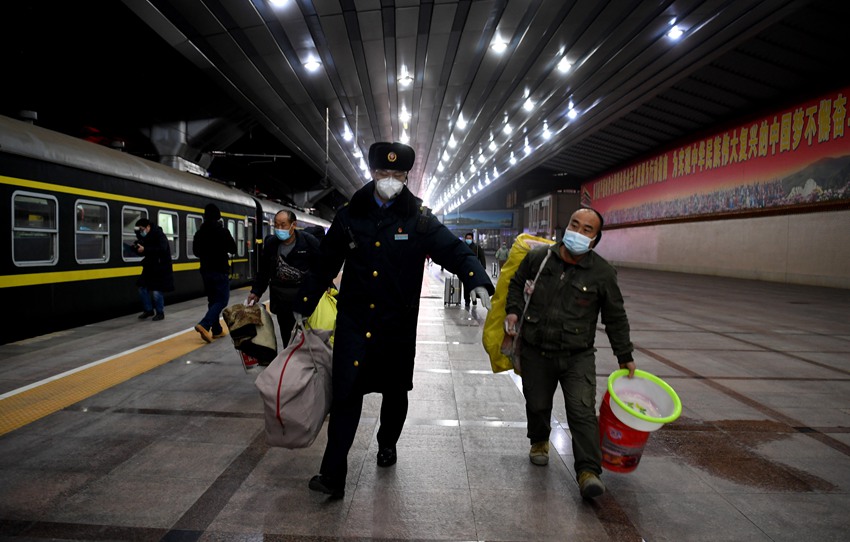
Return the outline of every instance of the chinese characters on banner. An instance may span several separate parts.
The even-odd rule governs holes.
[[[606,224],[623,224],[688,217],[746,212],[804,205],[808,206],[850,200],[850,139],[844,136],[848,124],[847,103],[849,87],[803,104],[692,142],[583,185],[582,190],[583,203],[594,207],[606,216]]]

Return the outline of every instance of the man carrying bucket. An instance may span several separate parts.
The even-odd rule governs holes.
[[[560,382],[564,394],[567,419],[571,434],[576,473],[582,497],[590,500],[603,494],[606,488],[600,479],[602,459],[595,406],[596,388],[595,347],[596,322],[600,317],[620,367],[628,369],[630,378],[634,376],[633,346],[630,340],[629,325],[614,267],[592,250],[602,238],[603,217],[591,208],[583,208],[574,212],[561,243],[534,249],[526,255],[510,282],[507,296],[505,325],[506,333],[520,341],[523,392],[526,400],[527,428],[531,446],[529,456],[533,465],[548,465],[550,423],[554,392]]]

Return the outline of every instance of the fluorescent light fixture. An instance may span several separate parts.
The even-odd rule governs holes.
[[[513,151],[511,151],[509,161],[511,165],[515,165],[517,161],[516,159]]]
[[[549,130],[547,121],[544,121],[543,136],[546,140],[550,139],[551,135],[551,133]]]
[[[681,29],[676,25],[675,25],[668,31],[667,36],[670,38],[674,40],[678,40],[683,34],[684,33],[682,29]]]
[[[533,109],[535,105],[531,98],[529,98],[524,102],[523,107],[526,111],[531,112]]]
[[[303,64],[306,69],[311,72],[313,72],[317,70],[321,67],[321,63],[319,61],[312,59],[309,60]]]
[[[273,7],[278,8],[283,7],[287,4],[289,0],[269,0],[269,2]]]
[[[448,144],[448,145],[450,148],[454,148],[457,146],[457,142],[452,135],[451,135]]]
[[[499,38],[498,38],[492,42],[490,46],[493,51],[497,53],[503,53],[507,48],[508,44]]]
[[[441,160],[445,161],[449,161],[450,157],[450,156],[447,150],[444,150],[443,154],[442,155]]]
[[[344,125],[344,130],[343,137],[345,141],[351,141],[353,136],[347,124]]]
[[[414,82],[413,77],[409,74],[405,65],[402,65],[400,71],[401,75],[398,79],[399,84],[403,87],[409,86]]]
[[[409,142],[409,138],[407,132],[405,131],[403,131],[400,138],[400,142],[405,144]]]
[[[532,151],[532,149],[530,146],[528,141],[528,137],[526,135],[525,140],[525,147],[524,145],[525,154],[529,156]]]
[[[513,131],[513,129],[511,125],[510,124],[506,124],[503,129],[503,131],[506,135],[510,135]]]
[[[570,107],[567,114],[568,118],[573,119],[575,119],[576,118],[578,114],[576,110],[574,108]]]
[[[437,167],[438,172],[440,172],[442,173],[445,169],[444,165],[440,162]]]
[[[557,66],[557,68],[561,73],[565,73],[569,72],[572,66],[572,65],[567,59],[565,55],[559,62]]]
[[[405,123],[410,121],[411,117],[410,113],[406,110],[406,106],[403,105],[402,108],[401,112],[399,116],[400,120]]]

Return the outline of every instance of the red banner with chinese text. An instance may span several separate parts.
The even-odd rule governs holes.
[[[850,200],[850,137],[844,137],[848,126],[847,105],[848,87],[799,105],[687,144],[582,185],[582,203],[592,206],[605,216],[607,224],[623,224],[726,213],[746,212]]]

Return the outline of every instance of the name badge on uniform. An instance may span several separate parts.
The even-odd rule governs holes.
[[[404,233],[398,233],[394,235],[394,239],[397,241],[407,241],[408,239],[408,234]]]

